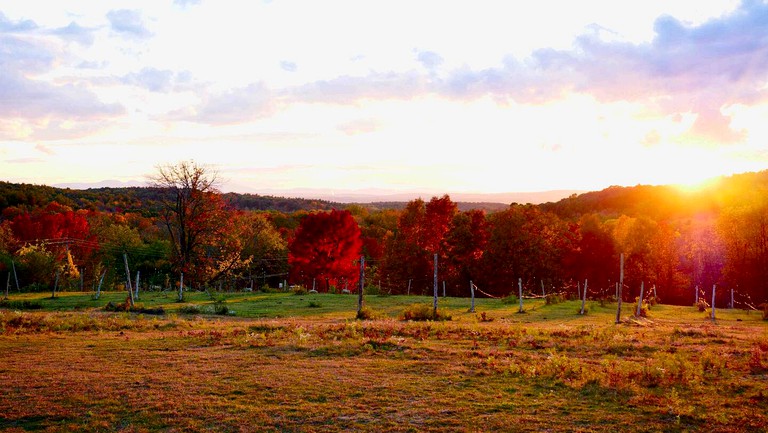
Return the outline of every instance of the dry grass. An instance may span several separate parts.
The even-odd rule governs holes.
[[[588,316],[576,316],[576,302],[551,306],[531,306],[525,315],[501,308],[487,310],[486,320],[453,311],[453,322],[403,322],[393,318],[359,321],[326,312],[313,316],[262,319],[233,317],[144,316],[91,310],[80,312],[30,312],[0,311],[0,430],[6,431],[171,431],[298,431],[596,431],[768,431],[768,323],[734,312],[713,324],[691,309],[655,308],[650,320],[630,320],[614,326],[612,312],[593,305]]]

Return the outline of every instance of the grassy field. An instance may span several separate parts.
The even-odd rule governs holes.
[[[617,305],[588,302],[588,315],[578,315],[579,302],[569,301],[547,306],[542,300],[525,300],[525,313],[518,313],[518,304],[478,298],[475,313],[468,313],[469,299],[440,298],[440,310],[453,317],[449,322],[404,322],[397,317],[414,304],[431,305],[431,297],[367,296],[364,302],[377,318],[362,321],[354,320],[358,298],[354,295],[232,294],[189,293],[184,303],[175,303],[175,293],[142,293],[140,301],[147,312],[165,311],[162,315],[103,311],[107,302],[123,303],[126,294],[107,292],[94,301],[89,293],[60,293],[56,300],[48,294],[12,294],[9,308],[0,309],[0,431],[173,431],[316,432],[335,431],[571,431],[575,432],[658,431],[768,432],[768,324],[758,312],[718,310],[716,322],[692,307],[653,306],[647,318],[632,319],[632,305],[627,305],[621,325],[614,324]]]

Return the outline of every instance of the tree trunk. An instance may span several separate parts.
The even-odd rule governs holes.
[[[5,293],[5,299],[8,299],[9,297],[9,292],[10,282],[11,272],[9,271],[7,275],[7,281]]]
[[[640,294],[638,300],[635,317],[640,317],[641,313],[642,303],[644,292],[644,282],[641,282]]]
[[[585,279],[585,283],[584,287],[582,300],[580,314],[583,315],[585,314],[585,303],[587,296],[588,279]]]
[[[715,320],[715,299],[716,289],[716,285],[713,285],[712,290],[712,295],[711,314],[711,319],[714,320]]]
[[[523,313],[524,309],[523,308],[523,304],[522,285],[522,279],[520,278],[518,279],[519,299],[519,313]]]

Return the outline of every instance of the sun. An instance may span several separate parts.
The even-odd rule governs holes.
[[[677,182],[671,185],[679,190],[686,193],[697,193],[711,188],[715,186],[720,182],[721,176],[716,176],[712,177],[704,177],[697,179],[690,179],[683,182]]]

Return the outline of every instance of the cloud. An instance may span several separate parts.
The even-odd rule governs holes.
[[[336,128],[347,135],[355,135],[375,132],[380,127],[380,123],[374,119],[361,119],[341,124]]]
[[[183,8],[186,8],[190,6],[195,6],[201,4],[201,0],[174,0],[174,4]]]
[[[35,150],[36,150],[47,155],[54,155],[56,154],[53,150],[46,146],[39,143],[35,145]]]
[[[287,61],[281,61],[280,64],[281,69],[282,69],[288,72],[293,72],[297,71],[298,68],[296,63],[295,62]]]
[[[25,138],[34,137],[36,133],[53,128],[57,125],[66,128],[73,128],[72,124],[65,124],[65,121],[84,121],[120,115],[124,109],[118,104],[103,104],[86,85],[66,83],[50,83],[36,77],[50,71],[59,62],[62,55],[53,44],[38,35],[37,26],[28,21],[12,22],[0,15],[0,115],[4,120],[0,126],[0,137]],[[32,38],[25,32],[35,32]]]
[[[109,11],[106,16],[110,23],[112,30],[118,34],[129,37],[141,39],[151,38],[152,34],[145,26],[140,12],[135,10],[130,10],[122,9]]]
[[[203,96],[204,100],[200,106],[185,110],[172,113],[169,117],[176,120],[184,120],[210,124],[234,124],[248,121],[269,115],[276,109],[277,101],[274,94],[261,83],[255,83],[246,87],[233,89],[223,93]]]
[[[415,72],[398,73],[394,72],[387,73],[372,73],[363,77],[343,76],[330,80],[317,81],[287,91],[291,100],[306,102],[344,103],[353,103],[361,99],[407,99],[427,91],[427,78]]]
[[[27,32],[38,28],[37,24],[31,20],[22,20],[15,22],[10,21],[1,11],[0,14],[0,33],[12,33]]]
[[[137,85],[150,91],[153,92],[167,93],[173,89],[175,73],[169,70],[161,70],[153,68],[143,68],[140,72],[130,74],[124,77],[122,81],[127,84]]]
[[[431,71],[435,69],[440,66],[443,62],[443,58],[438,54],[434,52],[430,51],[417,51],[417,59],[426,69]]]
[[[720,111],[731,104],[754,104],[767,100],[766,87],[768,80],[768,4],[755,0],[746,0],[733,12],[697,25],[689,25],[667,15],[656,19],[654,40],[644,43],[632,43],[619,39],[616,34],[598,26],[590,26],[585,33],[574,40],[572,49],[539,48],[526,59],[505,58],[500,66],[477,70],[464,67],[437,74],[435,69],[442,66],[442,56],[430,51],[416,51],[416,58],[428,71],[376,72],[360,77],[345,76],[308,84],[290,91],[292,99],[312,102],[353,103],[365,98],[388,99],[406,99],[425,94],[436,94],[455,99],[472,99],[489,96],[500,101],[512,100],[520,104],[539,104],[558,100],[571,92],[590,95],[600,102],[628,101],[645,105],[649,114],[664,117],[680,113],[690,113],[698,116],[688,134],[688,139],[721,144],[737,142],[744,138],[743,132],[731,129],[730,118]]]
[[[72,21],[68,26],[53,30],[51,33],[60,37],[68,41],[79,43],[81,45],[86,46],[90,46],[94,43],[94,38],[93,30],[82,27]]]
[[[30,157],[25,158],[8,159],[4,161],[7,163],[14,164],[26,164],[39,163],[43,163],[46,161],[42,158]]]

